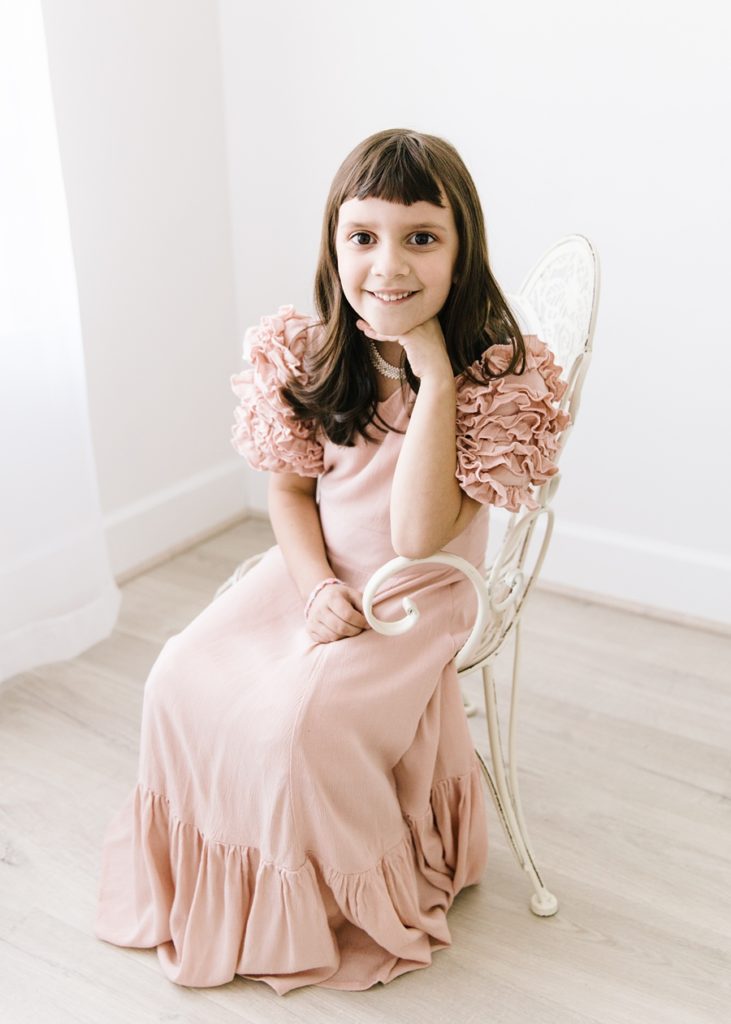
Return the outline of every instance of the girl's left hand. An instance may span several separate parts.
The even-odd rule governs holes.
[[[364,319],[358,319],[355,324],[365,335],[375,341],[395,341],[400,343],[405,350],[411,367],[416,377],[423,381],[426,378],[446,378],[453,379],[453,372],[439,318],[435,316],[405,333],[398,336],[379,334]]]

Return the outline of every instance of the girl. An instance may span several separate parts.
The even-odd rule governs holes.
[[[566,387],[549,349],[535,334],[524,337],[489,268],[482,211],[473,181],[454,147],[438,137],[400,129],[379,132],[355,147],[337,172],[327,202],[315,288],[316,318],[285,305],[246,332],[245,350],[252,367],[231,378],[238,405],[231,443],[256,468],[270,470],[269,509],[277,542],[253,568],[164,645],[145,685],[138,782],[109,826],[104,848],[95,935],[120,946],[155,947],[167,977],[185,986],[215,986],[239,976],[263,980],[280,994],[310,984],[357,991],[431,964],[433,951],[451,944],[446,914],[460,890],[480,881],[487,866],[486,802],[453,659],[472,626],[472,586],[459,572],[440,565],[412,567],[384,585],[377,614],[397,617],[405,594],[415,595],[422,616],[410,632],[391,638],[370,629],[362,610],[362,590],[371,573],[397,554],[422,558],[443,547],[480,566],[484,557],[490,503],[512,510],[536,506],[530,488],[554,475],[558,438],[569,417],[556,406]]]

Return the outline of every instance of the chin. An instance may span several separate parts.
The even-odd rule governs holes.
[[[423,310],[416,307],[410,309],[406,307],[389,309],[388,307],[373,309],[372,306],[360,315],[381,333],[392,333],[396,330],[400,333],[406,333],[427,319],[424,314]]]

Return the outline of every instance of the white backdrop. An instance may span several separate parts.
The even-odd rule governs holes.
[[[398,124],[444,135],[457,146],[473,173],[484,204],[493,269],[507,291],[515,291],[533,261],[561,235],[578,230],[598,247],[604,276],[594,355],[577,427],[562,460],[563,482],[557,498],[557,523],[544,579],[721,621],[728,617],[731,589],[725,444],[729,353],[726,305],[729,151],[722,125],[729,120],[729,18],[713,0],[586,5],[578,1],[496,3],[372,0],[367,9],[330,0],[266,3],[146,0],[44,0],[43,5],[78,280],[92,428],[106,533],[115,573],[128,571],[224,523],[249,505],[262,508],[263,482],[231,451],[228,438],[234,403],[227,380],[239,369],[244,328],[288,301],[308,311],[322,211],[331,176],[348,149],[371,131]]]
[[[90,434],[76,286],[48,71],[40,4],[35,0],[0,7],[0,220],[0,628],[0,682],[38,665],[73,657],[112,632],[122,597],[111,575],[101,514]]]
[[[731,622],[731,550],[728,526],[731,498],[726,447],[731,359],[726,305],[731,208],[728,197],[731,103],[729,14],[713,0],[596,4],[576,0],[496,2],[413,0],[371,0],[367,7],[317,0],[301,5],[276,2],[256,6],[220,0],[239,329],[288,301],[307,312],[326,190],[338,163],[361,138],[383,127],[402,126],[443,135],[459,149],[476,181],[485,211],[491,264],[505,290],[516,291],[533,262],[563,234],[583,233],[597,246],[602,266],[602,290],[592,366],[584,389],[580,418],[564,454],[555,530],[541,578],[617,598]],[[251,499],[262,508],[264,489],[258,480]]]

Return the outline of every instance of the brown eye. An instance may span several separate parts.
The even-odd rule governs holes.
[[[360,231],[355,233],[351,236],[351,240],[356,241],[354,240],[360,237],[365,237],[366,239],[370,239],[370,235],[368,232]],[[356,245],[367,244],[367,242],[365,243],[356,242]]]
[[[430,244],[429,240],[436,241],[436,236],[435,236],[429,232],[417,232],[411,237],[416,238],[428,239],[425,243],[417,243],[417,247],[423,247],[423,244]]]

